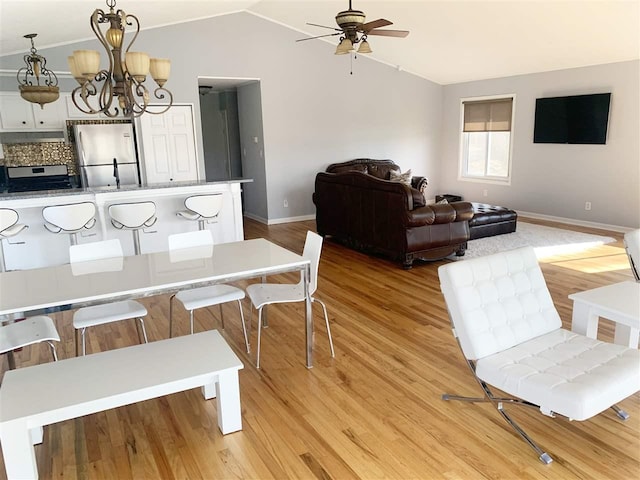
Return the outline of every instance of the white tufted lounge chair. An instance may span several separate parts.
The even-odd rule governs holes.
[[[504,418],[537,453],[542,462],[549,463],[553,460],[518,426],[504,410],[506,404],[534,406],[547,416],[561,415],[573,420],[585,420],[612,407],[622,420],[629,416],[615,404],[640,390],[640,351],[586,337],[564,329],[553,303],[534,252],[530,246],[502,253],[443,265],[438,271],[454,334],[469,366],[485,394],[486,398],[471,398],[444,394],[442,399],[493,403]],[[491,386],[518,398],[499,398],[492,395]]]
[[[636,281],[640,282],[640,228],[632,231],[625,233],[624,238],[624,243],[633,275]]]

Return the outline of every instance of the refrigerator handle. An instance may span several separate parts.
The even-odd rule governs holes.
[[[81,186],[85,188],[88,187],[88,178],[85,166],[86,166],[85,157],[84,146],[82,140],[82,131],[79,131],[78,134],[77,142],[79,149],[80,158],[78,160],[79,165]]]
[[[82,166],[78,169],[80,170],[81,180],[81,186],[85,188],[86,188],[90,185],[88,183],[88,178],[86,170],[86,167]]]
[[[81,131],[79,132],[78,133],[78,137],[77,141],[80,148],[80,154],[81,158],[79,160],[81,161],[81,165],[86,165],[85,158],[84,146],[82,140],[82,131]]]

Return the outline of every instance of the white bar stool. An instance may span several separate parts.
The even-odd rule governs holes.
[[[196,195],[186,198],[184,203],[187,210],[178,211],[177,215],[192,221],[198,220],[199,230],[206,230],[205,223],[216,223],[223,204],[223,194],[212,194],[210,195]]]
[[[81,202],[81,203],[44,207],[42,212],[45,222],[44,226],[49,231],[53,233],[68,233],[70,236],[70,245],[77,245],[77,233],[83,230],[92,228],[96,222],[96,207],[94,203],[90,202]]]
[[[2,208],[0,211],[0,272],[6,272],[6,266],[4,258],[3,245],[3,240],[8,239],[15,236],[28,227],[27,225],[18,223],[19,217],[18,213],[15,210]]]
[[[140,255],[140,243],[139,230],[153,226],[157,220],[156,213],[156,206],[154,202],[148,201],[149,202],[126,203],[110,205],[108,211],[111,218],[111,223],[115,228],[120,229],[131,230],[133,235],[134,249],[136,255]]]

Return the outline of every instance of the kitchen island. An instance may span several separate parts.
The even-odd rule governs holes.
[[[146,253],[167,250],[169,234],[198,230],[198,223],[177,216],[177,211],[184,209],[184,200],[191,195],[223,194],[223,206],[216,223],[207,224],[213,235],[215,243],[225,243],[244,239],[242,215],[241,184],[253,181],[249,179],[232,179],[232,180],[208,182],[204,181],[176,182],[138,186],[100,187],[13,193],[0,193],[0,208],[10,208],[16,210],[20,217],[19,222],[30,227],[3,244],[7,270],[35,268],[69,263],[69,234],[53,234],[44,227],[42,209],[47,206],[86,202],[96,203],[97,210],[95,226],[78,234],[78,244],[117,238],[121,241],[125,255],[133,255],[133,239],[130,231],[116,229],[110,222],[108,207],[113,204],[152,201],[156,204],[157,222],[151,227],[140,232],[141,252]]]

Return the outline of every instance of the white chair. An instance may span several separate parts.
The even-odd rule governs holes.
[[[505,405],[522,405],[538,408],[541,413],[550,416],[561,415],[573,420],[585,420],[611,407],[623,421],[629,416],[614,405],[640,390],[640,350],[603,342],[563,329],[532,246],[514,250],[443,265],[438,270],[441,286],[449,313],[454,334],[470,369],[484,392],[486,398],[471,398],[445,394],[442,399],[493,403],[503,417],[536,452],[542,462],[549,463],[553,460],[514,422],[504,409]],[[501,398],[494,396],[490,387],[494,387],[514,397]]]
[[[37,343],[43,342],[47,342],[50,347],[54,361],[58,360],[54,341],[60,342],[59,335],[52,319],[47,316],[35,316],[13,323],[8,324],[0,327],[0,354],[9,353],[16,349]],[[12,355],[9,355],[9,369],[15,369],[15,362]]]
[[[262,283],[249,285],[246,290],[252,304],[258,311],[258,333],[256,359],[256,366],[260,369],[260,354],[262,319],[262,308],[270,304],[298,302],[305,301],[304,286],[303,278],[300,282],[296,284],[278,284]],[[308,231],[306,237],[303,253],[303,257],[310,261],[310,279],[308,288],[311,302],[317,301],[322,307],[331,351],[331,357],[335,356],[333,344],[326,307],[323,302],[313,297],[317,287],[318,270],[321,253],[323,238],[314,232]]]
[[[47,230],[53,233],[66,233],[70,235],[70,241],[71,245],[77,245],[77,233],[83,230],[92,228],[96,222],[95,216],[96,212],[95,204],[91,202],[80,202],[82,203],[44,207],[42,213],[45,223],[44,225]]]
[[[636,281],[640,282],[640,228],[632,231],[625,233],[624,238],[624,244],[629,260],[632,272]]]
[[[85,334],[87,328],[123,320],[136,319],[139,323],[138,335],[140,342],[148,343],[143,317],[147,315],[147,309],[139,302],[132,300],[124,300],[107,304],[79,308],[73,315],[73,325],[76,331],[76,355],[86,355],[86,343]],[[119,239],[96,242],[70,246],[70,259],[73,272],[75,267],[88,267],[76,270],[95,271],[90,268],[92,263],[99,268],[104,265],[104,260],[122,258],[123,252]]]
[[[148,201],[144,202],[114,204],[110,205],[108,209],[112,225],[118,229],[131,230],[133,235],[134,249],[136,255],[141,254],[139,230],[153,226],[157,222],[156,211],[156,207],[154,202]]]
[[[205,223],[215,223],[223,205],[223,194],[212,194],[210,195],[197,195],[186,198],[184,203],[187,210],[177,211],[177,215],[192,221],[198,221],[199,230],[203,230],[206,228]]]
[[[219,304],[222,329],[224,329],[224,320],[222,308],[222,304],[233,301],[237,301],[240,313],[242,327],[247,353],[250,351],[249,342],[245,324],[241,300],[245,298],[245,294],[243,290],[229,285],[220,284],[210,286],[200,287],[188,290],[183,290],[170,297],[170,303],[169,336],[172,337],[173,303],[174,299],[180,302],[189,313],[190,319],[190,333],[194,334],[194,310]],[[201,253],[210,257],[213,247],[213,239],[210,230],[198,230],[198,231],[175,234],[168,236],[170,257],[177,261],[193,259],[195,257],[189,253],[195,252],[196,256]]]
[[[19,217],[18,213],[12,209],[0,208],[0,271],[2,272],[6,271],[6,266],[4,258],[3,244],[5,239],[8,239],[17,235],[29,226],[18,223]]]

